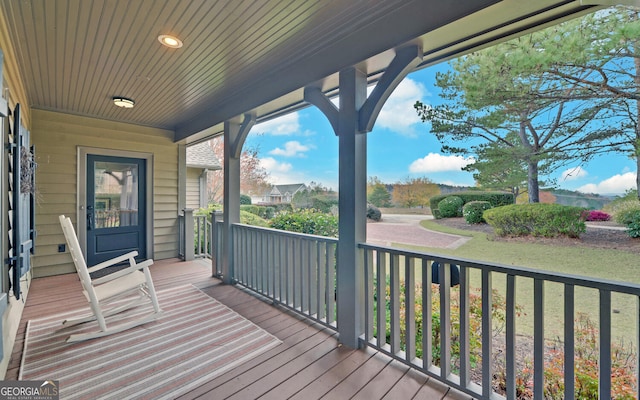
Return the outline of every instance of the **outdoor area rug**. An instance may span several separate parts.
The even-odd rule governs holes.
[[[27,328],[19,380],[59,380],[60,399],[172,399],[191,390],[225,372],[280,344],[278,339],[191,285],[186,285],[157,292],[159,301],[164,313],[160,319],[127,331],[96,339],[70,344],[64,343],[68,335],[83,330],[97,330],[97,322],[61,329],[63,319],[85,314],[87,309],[64,313],[29,321]]]

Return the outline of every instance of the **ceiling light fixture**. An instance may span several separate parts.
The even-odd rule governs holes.
[[[124,108],[133,108],[135,104],[135,102],[131,99],[123,97],[113,97],[112,99],[114,104],[119,107]]]
[[[159,35],[157,39],[161,42],[160,43],[167,47],[172,48],[179,48],[183,46],[183,42],[181,40],[174,36],[170,35]]]

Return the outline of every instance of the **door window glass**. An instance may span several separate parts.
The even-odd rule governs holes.
[[[138,224],[138,180],[139,176],[138,165],[134,164],[96,161],[94,166],[95,178],[95,201],[93,205],[95,218],[94,229],[130,226]]]

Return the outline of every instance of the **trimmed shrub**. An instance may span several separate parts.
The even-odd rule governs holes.
[[[590,210],[587,215],[586,217],[586,221],[609,221],[611,218],[610,214],[607,213],[603,211],[597,210]]]
[[[584,208],[559,205],[555,204],[536,203],[532,204],[511,205],[485,210],[483,217],[494,229],[498,236],[524,236],[528,235],[546,237],[553,237],[564,235],[575,238],[586,231],[586,227],[583,217]]]
[[[240,210],[240,222],[243,224],[262,227],[269,227],[269,223],[264,219],[259,216],[249,212]]]
[[[462,217],[462,209],[464,202],[460,197],[456,196],[448,196],[438,203],[439,216],[442,218]]]
[[[273,209],[275,214],[282,212],[292,211],[293,209],[291,203],[261,203],[260,206],[263,207],[269,207]]]
[[[275,214],[275,210],[273,207],[253,205],[241,205],[240,210],[249,212],[258,216],[264,219],[272,219]]]
[[[640,236],[640,210],[638,210],[633,214],[628,216],[629,220],[630,221],[626,224],[628,231],[627,229],[627,233],[630,237],[635,238],[639,238]]]
[[[491,204],[486,201],[472,201],[463,205],[462,212],[466,222],[470,224],[477,224],[486,222],[483,217],[484,211],[492,208]]]
[[[284,212],[273,218],[269,223],[272,228],[294,232],[331,237],[338,237],[338,218],[330,214],[323,213],[310,209],[304,209],[294,212]]]
[[[614,220],[618,223],[623,225],[627,225],[632,222],[634,216],[640,209],[640,202],[633,200],[629,200],[617,204],[614,211]]]
[[[241,205],[251,205],[252,203],[251,197],[247,195],[241,194],[240,197],[239,201]]]
[[[368,203],[370,204],[367,204],[367,218],[377,222],[381,220],[381,212],[377,207],[372,204]]]
[[[311,208],[326,213],[330,213],[332,208],[338,204],[338,199],[333,197],[325,196],[318,195],[311,198]]]
[[[492,207],[498,207],[515,203],[515,199],[513,193],[500,192],[470,191],[464,191],[460,192],[438,195],[430,198],[430,208],[435,219],[445,218],[439,214],[438,205],[440,201],[450,196],[455,196],[459,197],[463,200],[463,204],[473,201],[486,201],[490,203]]]

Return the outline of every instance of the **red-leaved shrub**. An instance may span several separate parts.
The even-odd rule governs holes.
[[[586,217],[586,221],[608,221],[611,219],[611,215],[605,212],[598,210],[590,210],[587,216]]]

